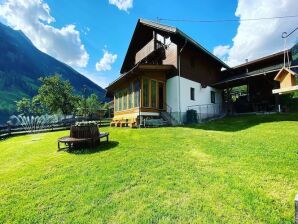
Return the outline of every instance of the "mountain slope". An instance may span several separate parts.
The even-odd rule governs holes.
[[[24,34],[20,31],[16,31],[11,28],[0,23],[0,102],[0,120],[3,120],[3,115],[7,120],[8,114],[15,112],[15,101],[23,97],[31,97],[36,93],[40,83],[38,80],[39,77],[52,75],[56,73],[61,75],[63,79],[68,80],[74,86],[75,91],[79,93],[83,91],[83,86],[86,85],[89,93],[96,93],[100,98],[104,98],[105,90],[100,87],[73,69],[69,66],[38,50]]]

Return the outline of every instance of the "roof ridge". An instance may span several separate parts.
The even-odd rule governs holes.
[[[159,23],[151,20],[140,18],[139,21],[140,23],[151,26],[155,26],[155,27],[159,28],[163,27],[164,29],[169,30],[172,32],[176,33],[177,31],[177,27],[172,26]]]
[[[191,42],[206,53],[207,54],[212,57],[223,65],[227,68],[230,69],[230,66],[228,65],[223,61],[208,50],[191,37],[184,32],[178,28],[176,27],[163,24],[149,20],[140,18],[139,21],[141,23],[145,25],[161,29],[165,30],[169,32],[172,32],[176,34],[180,34],[183,37]]]

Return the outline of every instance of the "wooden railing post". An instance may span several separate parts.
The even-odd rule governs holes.
[[[295,219],[294,223],[297,224],[298,224],[298,193],[295,198]]]

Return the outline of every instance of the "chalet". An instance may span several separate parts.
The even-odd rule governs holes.
[[[266,57],[232,68],[211,53],[194,40],[177,28],[141,19],[137,23],[121,69],[121,75],[107,87],[107,95],[114,98],[114,116],[112,125],[119,126],[136,126],[149,119],[162,119],[172,124],[178,124],[186,122],[188,109],[196,110],[200,119],[221,115],[229,109],[229,101],[234,87],[247,86],[245,96],[247,105],[253,105],[246,109],[253,111],[262,110],[271,110],[279,104],[278,96],[272,94],[272,90],[280,84],[274,79],[279,70],[284,66],[283,52]]]

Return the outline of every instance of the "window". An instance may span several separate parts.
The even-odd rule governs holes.
[[[156,108],[157,106],[157,96],[156,92],[157,88],[156,89],[157,85],[157,82],[155,80],[151,80],[151,106],[152,108]]]
[[[115,95],[115,109],[114,107],[115,111],[116,113],[119,109],[118,108],[118,91]]]
[[[134,87],[134,107],[139,107],[140,97],[139,91],[140,87],[140,83],[138,79],[136,82],[135,80]]]
[[[211,103],[214,103],[215,105],[215,100],[216,96],[215,98],[216,94],[215,91],[211,91]]]
[[[149,107],[149,80],[147,79],[143,79],[143,106],[145,107]]]
[[[127,108],[127,90],[126,88],[123,92],[123,110],[126,110]]]
[[[191,87],[190,90],[190,99],[194,101],[195,99],[195,89]]]
[[[128,109],[134,108],[133,107],[133,83],[130,83],[128,94],[129,99],[128,100]]]
[[[120,90],[119,95],[119,99],[118,97],[119,105],[119,110],[117,111],[122,111],[122,102],[123,104],[122,97],[122,93]]]

